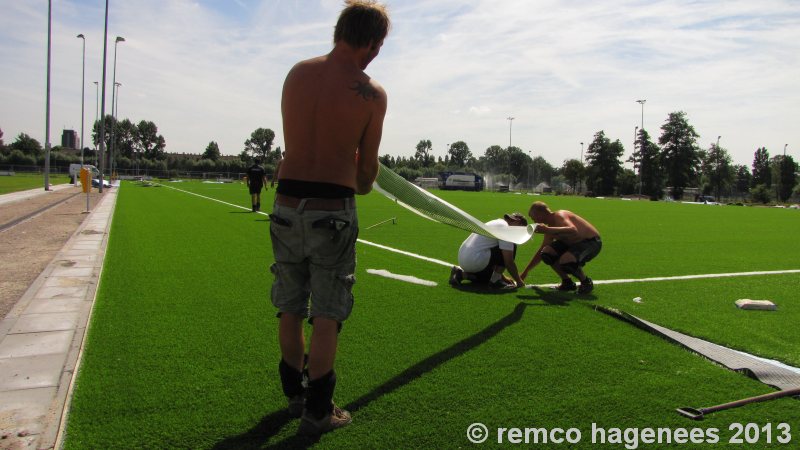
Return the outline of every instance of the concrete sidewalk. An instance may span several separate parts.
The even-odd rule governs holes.
[[[102,269],[109,232],[117,195],[117,188],[107,189],[100,201],[61,250],[23,295],[0,325],[0,448],[25,448],[48,449],[58,445],[71,393],[74,375],[79,362],[86,331]],[[48,194],[42,189],[0,195],[0,205],[24,199],[36,194]],[[53,189],[64,189],[72,185],[53,185]]]

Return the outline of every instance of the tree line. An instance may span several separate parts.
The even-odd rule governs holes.
[[[144,173],[153,172],[158,174],[184,172],[242,173],[252,164],[255,158],[259,158],[269,171],[273,171],[281,152],[280,147],[273,149],[275,133],[267,128],[258,128],[244,141],[243,149],[237,157],[224,157],[216,141],[209,142],[202,154],[194,155],[166,153],[166,140],[154,122],[145,120],[135,123],[129,119],[117,120],[110,114],[104,117],[105,131],[106,170],[119,171],[128,171],[137,170]],[[3,140],[3,132],[0,128],[0,165],[9,166],[44,166],[45,150],[41,143],[26,133],[20,133],[13,142],[6,146]],[[56,145],[51,148],[51,166],[64,168],[73,163],[80,163],[79,152]],[[95,148],[83,147],[84,162],[88,164],[97,164],[101,121],[97,121],[92,126],[91,141]]]
[[[475,158],[464,141],[450,144],[445,158],[431,156],[432,142],[424,139],[418,143],[413,157],[380,156],[381,162],[409,180],[419,177],[435,177],[439,172],[463,171],[494,175],[496,180],[513,185],[526,185],[530,187],[539,182],[546,182],[559,192],[580,192],[598,196],[617,196],[638,194],[655,199],[664,198],[665,194],[680,200],[687,188],[696,188],[704,195],[712,195],[717,199],[750,196],[752,200],[765,203],[775,199],[783,203],[793,196],[800,196],[800,186],[797,179],[798,165],[791,156],[777,155],[770,157],[768,150],[763,147],[756,149],[751,169],[744,165],[733,165],[729,152],[716,142],[703,150],[697,143],[698,134],[688,120],[685,111],[671,112],[662,127],[658,142],[654,142],[646,129],[638,130],[632,155],[625,161],[633,163],[633,170],[624,168],[622,158],[626,148],[619,139],[612,141],[602,129],[596,133],[587,149],[585,161],[567,158],[560,167],[555,167],[540,157],[533,157],[520,148],[494,145],[486,149],[483,156]]]
[[[465,141],[457,141],[448,145],[446,156],[435,158],[432,154],[433,144],[428,138],[420,140],[412,157],[381,155],[380,161],[408,180],[424,177],[437,177],[440,172],[464,171],[490,175],[495,182],[532,187],[543,182],[549,184],[555,191],[603,196],[640,194],[657,200],[667,195],[680,199],[687,188],[698,188],[703,195],[712,195],[718,199],[749,195],[753,200],[766,203],[774,199],[783,203],[794,195],[800,197],[800,186],[797,181],[798,165],[790,155],[771,155],[765,147],[756,148],[751,167],[733,164],[729,153],[716,142],[703,149],[697,143],[698,135],[683,111],[670,113],[661,129],[657,144],[645,129],[638,130],[632,155],[625,161],[633,163],[633,170],[623,167],[622,157],[626,149],[619,139],[612,141],[603,130],[597,131],[587,149],[585,159],[567,159],[558,167],[520,147],[493,145],[487,148],[482,156],[475,157]],[[268,128],[256,128],[244,142],[238,158],[223,157],[218,144],[212,140],[197,157],[166,153],[166,140],[152,121],[142,120],[136,123],[126,119],[118,121],[108,114],[105,118],[105,144],[107,151],[114,150],[114,169],[119,170],[137,169],[164,172],[186,171],[242,173],[258,157],[269,173],[274,172],[274,168],[281,155],[281,147],[273,148],[275,132]],[[8,146],[3,144],[3,135],[0,129],[0,165],[43,165],[44,153],[40,143],[23,132]],[[67,153],[58,146],[53,148],[54,160],[68,164],[80,161],[78,157]],[[92,141],[95,147],[99,144],[100,124],[98,120],[92,126]],[[96,159],[96,152],[88,147],[84,149],[85,161]]]

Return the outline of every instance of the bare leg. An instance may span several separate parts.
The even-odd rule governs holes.
[[[563,273],[563,268],[560,267],[560,265],[574,263],[578,260],[570,253],[565,253],[559,260],[558,264],[560,269]],[[579,266],[572,274],[578,278],[582,283],[586,278],[584,273]],[[553,265],[554,269],[555,269],[556,264]]]
[[[333,368],[337,349],[338,339],[338,322],[331,319],[320,317],[314,317],[313,330],[309,355],[308,367],[309,379],[314,380],[328,374]]]
[[[303,323],[304,317],[290,313],[282,313],[279,324],[279,340],[282,357],[287,364],[301,373],[304,365],[305,341],[303,330]]]

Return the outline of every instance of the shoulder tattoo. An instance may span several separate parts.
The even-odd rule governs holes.
[[[348,89],[355,91],[356,95],[360,96],[366,101],[374,100],[378,98],[379,94],[376,89],[371,86],[368,82],[355,81]]]

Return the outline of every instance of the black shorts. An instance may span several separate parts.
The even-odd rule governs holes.
[[[580,266],[584,266],[588,262],[598,255],[602,248],[602,242],[599,236],[593,238],[587,239],[571,245],[565,243],[557,240],[553,241],[550,245],[556,252],[558,259],[565,253],[568,252],[572,254]]]
[[[476,276],[475,282],[484,283],[489,283],[496,266],[504,266],[505,264],[501,249],[498,246],[491,249],[491,253],[490,260],[486,268],[475,274]],[[516,256],[517,245],[514,245],[513,255]]]
[[[259,183],[250,183],[249,186],[249,190],[250,194],[259,194],[263,188],[263,184]]]

